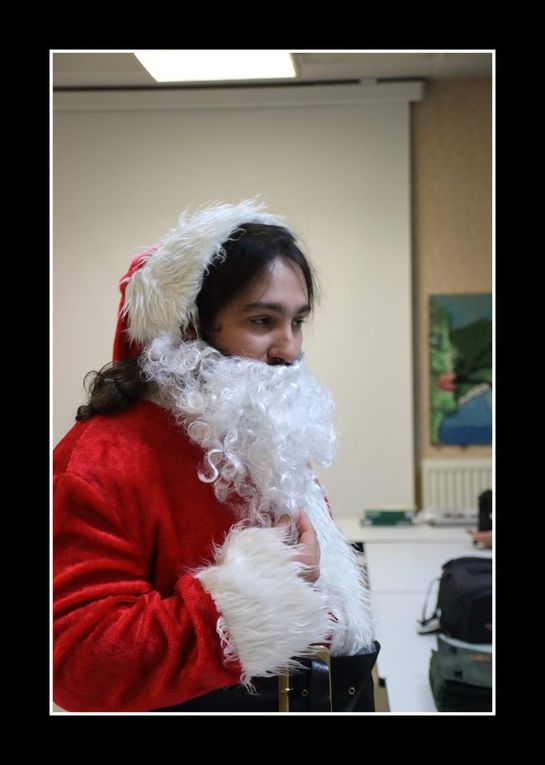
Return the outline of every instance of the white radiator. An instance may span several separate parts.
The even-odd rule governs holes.
[[[466,520],[471,522],[478,517],[478,495],[488,489],[492,489],[492,465],[490,460],[449,460],[423,459],[422,464],[422,508],[426,516],[439,521],[453,522]]]

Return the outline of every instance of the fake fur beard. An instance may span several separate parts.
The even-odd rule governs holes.
[[[294,545],[297,539],[296,518],[300,509],[304,510],[316,531],[320,547],[320,577],[313,587],[320,593],[333,655],[350,655],[373,648],[374,630],[362,573],[353,549],[335,525],[312,464],[327,466],[332,463],[335,451],[335,434],[332,422],[333,404],[331,396],[310,374],[301,360],[290,366],[275,366],[251,359],[227,356],[200,340],[184,342],[163,334],[146,347],[140,358],[145,375],[158,389],[152,401],[170,410],[191,439],[204,450],[204,460],[199,473],[200,481],[212,483],[217,499],[233,508],[235,526],[222,548],[216,552],[216,563],[228,555],[229,538],[254,529],[271,527],[277,519],[288,514],[292,519],[290,538],[284,533],[283,542]],[[246,676],[251,676],[251,668],[247,667]]]

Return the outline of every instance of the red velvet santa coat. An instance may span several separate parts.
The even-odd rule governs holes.
[[[124,413],[76,423],[54,451],[54,696],[56,704],[69,711],[143,711],[171,706],[255,676],[269,676],[312,643],[326,640],[332,626],[323,594],[299,576],[300,567],[292,558],[294,550],[283,542],[280,529],[231,529],[235,520],[231,511],[216,500],[212,486],[200,481],[197,474],[203,452],[190,442],[167,411],[147,401]]]

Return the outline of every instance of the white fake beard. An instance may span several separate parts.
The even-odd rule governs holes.
[[[366,591],[356,555],[333,521],[312,464],[327,466],[334,460],[335,436],[332,423],[333,403],[330,394],[313,379],[301,360],[290,366],[271,366],[263,362],[239,357],[227,357],[202,341],[182,342],[163,335],[144,350],[141,361],[146,377],[157,385],[158,392],[152,400],[170,410],[191,439],[205,451],[199,476],[202,481],[212,483],[218,501],[228,503],[244,524],[270,527],[280,516],[289,514],[293,520],[287,542],[294,544],[299,540],[295,521],[299,509],[304,509],[316,531],[320,546],[320,578],[314,586],[324,592],[334,619],[331,640],[332,655],[351,655],[360,651],[373,650],[374,628]]]
[[[156,384],[159,394],[152,399],[170,410],[191,439],[205,451],[204,463],[199,471],[199,479],[213,484],[217,500],[232,504],[240,516],[252,524],[269,526],[277,518],[288,513],[294,519],[316,488],[316,474],[310,462],[327,467],[334,460],[335,436],[332,422],[333,402],[330,394],[314,380],[301,360],[290,366],[272,366],[261,361],[235,356],[227,356],[200,340],[182,342],[164,334],[144,349],[141,362],[146,378]]]

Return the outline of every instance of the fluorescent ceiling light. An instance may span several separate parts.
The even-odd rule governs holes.
[[[155,80],[159,82],[249,80],[294,78],[296,74],[291,54],[283,51],[208,51],[201,50],[197,51],[177,51],[139,52],[134,54]]]

